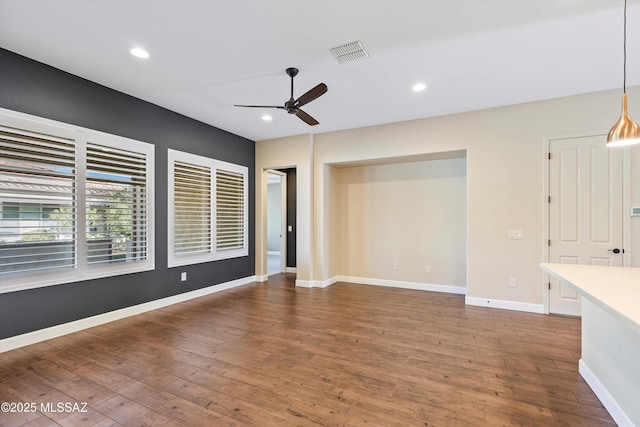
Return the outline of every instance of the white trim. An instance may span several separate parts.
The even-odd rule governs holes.
[[[295,282],[295,286],[298,287],[311,288],[312,286],[312,282],[305,280],[296,279]]]
[[[623,190],[622,213],[623,217],[622,221],[623,237],[622,246],[623,244],[622,262],[622,266],[629,267],[633,267],[632,261],[633,257],[634,246],[632,242],[632,235],[631,216],[629,215],[633,198],[632,191],[631,177],[632,165],[632,160],[631,146],[626,146],[623,150],[623,173],[622,182]]]
[[[286,267],[285,272],[288,273],[297,273],[297,268],[295,267]]]
[[[551,147],[551,141],[566,139],[583,138],[597,136],[607,137],[609,130],[601,129],[551,135],[543,137],[542,150],[543,161],[542,164],[542,177],[543,195],[542,204],[543,208],[542,215],[543,238],[542,245],[542,256],[543,262],[547,263],[552,262],[550,258],[550,250],[547,242],[550,238],[549,220],[550,216],[550,205],[548,201],[550,190],[550,166],[548,157]],[[631,175],[630,171],[631,167],[630,152],[631,147],[624,147],[623,156],[623,225],[623,240],[622,244],[625,251],[622,255],[623,266],[627,266],[631,259],[631,234],[626,230],[630,230],[631,221],[629,216],[624,214],[630,208],[631,192],[630,185]],[[550,314],[550,293],[548,287],[551,278],[547,272],[543,271],[542,280],[542,293],[544,314]]]
[[[584,361],[583,359],[579,359],[579,372],[606,409],[617,424],[621,427],[634,427],[634,424],[600,381]]]
[[[550,238],[550,227],[549,223],[550,207],[549,199],[550,191],[550,161],[549,157],[550,151],[550,142],[554,137],[545,136],[543,139],[542,150],[542,192],[543,198],[541,201],[543,207],[542,212],[542,222],[543,238],[541,243],[542,249],[542,258],[545,262],[549,262],[550,252],[548,242]],[[542,290],[543,314],[550,314],[550,296],[548,283],[550,283],[550,277],[547,272],[543,272],[542,277]]]
[[[256,275],[255,277],[257,282],[264,282],[268,281],[269,276],[267,275]]]
[[[78,237],[73,242],[77,255],[76,268],[62,269],[44,273],[20,274],[4,277],[0,285],[0,294],[18,291],[78,282],[98,278],[114,277],[126,274],[155,270],[155,145],[141,141],[15,111],[0,108],[0,125],[14,128],[27,133],[39,132],[48,135],[68,139],[75,142],[76,154],[76,190],[74,194],[76,198],[76,228],[82,231],[86,224],[86,167],[87,161],[86,148],[88,143],[96,143],[103,146],[126,150],[145,155],[146,162],[147,224],[147,258],[142,260],[104,265],[88,265],[86,259],[86,240]],[[83,234],[78,232],[79,237]]]
[[[61,336],[110,322],[182,302],[255,282],[255,276],[250,276],[215,285],[129,307],[54,326],[39,330],[7,338],[0,340],[0,353]]]
[[[465,299],[465,304],[475,306],[494,308],[517,311],[529,312],[533,313],[544,314],[545,308],[543,304],[536,304],[511,301],[472,297],[466,296]]]
[[[339,276],[333,276],[335,277],[322,281],[312,281],[312,286],[314,287],[321,288],[325,288],[330,286],[337,282]]]
[[[167,264],[169,268],[240,257],[248,256],[248,237],[249,231],[248,216],[248,188],[248,167],[194,154],[172,149],[167,150],[168,158],[167,177],[168,181],[167,190],[168,199],[167,212]],[[208,167],[211,171],[211,193],[212,197],[210,219],[211,247],[209,251],[195,254],[175,254],[174,218],[175,214],[174,206],[175,176],[175,162],[184,162],[203,167]],[[218,170],[236,173],[243,176],[244,194],[243,193],[244,204],[244,239],[242,248],[227,250],[217,250],[216,245],[217,235],[216,212],[217,203],[215,199],[217,194],[216,183],[216,174]]]
[[[280,251],[267,251],[267,255],[277,254],[280,258],[280,272],[284,272],[286,270],[287,250],[287,196],[287,173],[274,169],[267,169],[265,172],[267,176],[267,186],[268,188],[270,177],[269,179],[269,174],[279,176],[280,194],[281,198],[280,211],[281,222],[280,226],[281,230],[280,235]],[[268,218],[269,206],[268,189],[267,191],[267,236],[268,234]]]
[[[92,130],[65,123],[23,113],[7,109],[0,108],[0,126],[6,126],[37,133],[50,135],[70,140],[75,140],[77,131],[82,130],[97,132]]]
[[[310,205],[308,206],[309,210],[307,214],[308,218],[309,232],[307,244],[308,256],[304,261],[308,264],[308,276],[311,280],[315,275],[316,243],[314,228],[316,221],[315,209],[316,203],[316,195],[315,178],[316,174],[315,157],[315,148],[314,133],[309,133],[309,189],[308,187]],[[296,251],[300,250],[303,240],[298,232],[295,237],[298,241],[296,245]],[[296,214],[297,230],[301,230],[300,224],[302,221],[302,215]],[[296,189],[297,193],[300,194],[299,183],[297,174]],[[299,195],[295,196],[299,201]],[[300,256],[296,258],[300,261]]]
[[[279,169],[288,169],[292,168],[297,170],[298,164],[280,164],[267,167],[263,167],[262,172],[259,176],[256,172],[256,188],[261,188],[261,196],[259,201],[256,191],[256,204],[260,209],[260,216],[256,215],[256,230],[261,229],[261,237],[262,243],[256,251],[256,272],[260,273],[263,271],[267,272],[268,268],[267,238],[268,232],[267,228],[268,194],[268,173],[274,173],[283,175],[283,191],[286,190],[286,173],[279,171]],[[278,274],[282,272],[291,272],[296,273],[296,271],[289,271],[286,266],[287,254],[286,236],[288,232],[282,232],[283,238],[281,245],[281,263],[282,271],[274,274]],[[286,204],[284,204],[283,211],[283,218],[284,222],[282,231],[287,230],[286,225]],[[300,217],[297,217],[295,226],[297,230]],[[283,203],[286,203],[287,197],[283,195]],[[310,287],[307,285],[296,285],[303,287]],[[269,275],[262,276],[267,280]]]
[[[338,275],[324,281],[316,280],[309,281],[301,280],[296,280],[296,287],[317,288],[326,288],[338,282],[344,282],[367,285],[390,287],[447,293],[456,294],[466,294],[466,287],[460,286],[452,286],[412,282],[396,281],[381,279],[367,278]]]
[[[336,277],[323,281],[315,280],[309,281],[296,279],[295,283],[296,287],[315,288],[325,288],[333,284],[337,281]]]
[[[466,287],[462,286],[453,286],[434,284],[399,281],[380,279],[345,276],[334,276],[334,277],[324,282],[325,286],[324,287],[331,285],[337,282],[345,282],[368,285],[390,287],[419,290],[435,292],[439,292],[455,294],[466,294]]]

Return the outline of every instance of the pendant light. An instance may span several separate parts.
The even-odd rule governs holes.
[[[607,139],[607,147],[616,147],[630,145],[640,143],[640,126],[629,117],[627,107],[626,80],[626,30],[627,0],[624,0],[624,45],[623,88],[622,111],[620,118],[612,128],[609,133]]]

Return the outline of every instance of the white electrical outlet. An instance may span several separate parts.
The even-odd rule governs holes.
[[[398,263],[396,262],[394,262],[392,267],[393,271],[397,271],[398,269]]]
[[[187,279],[187,272],[182,272],[181,275],[181,281],[186,281]]]
[[[428,273],[432,272],[431,271],[431,268],[428,264],[425,268],[425,272]]]
[[[511,288],[516,288],[517,286],[517,279],[513,277],[510,277],[508,280],[508,286]]]

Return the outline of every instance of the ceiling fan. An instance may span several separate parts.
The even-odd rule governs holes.
[[[305,105],[326,93],[328,89],[326,84],[322,83],[319,84],[294,100],[293,94],[294,78],[300,71],[296,68],[287,68],[286,73],[291,79],[291,96],[289,100],[285,102],[283,106],[269,106],[247,105],[233,105],[237,107],[264,108],[272,108],[283,109],[290,114],[294,114],[309,125],[313,126],[319,124],[319,122],[307,113],[300,109],[301,106]]]

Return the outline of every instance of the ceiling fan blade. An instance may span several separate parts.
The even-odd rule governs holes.
[[[302,110],[298,109],[295,114],[298,117],[309,125],[312,126],[319,124],[319,122],[311,116]]]
[[[295,102],[295,106],[298,107],[302,106],[314,100],[322,95],[328,91],[327,84],[321,83],[316,86],[299,97]]]
[[[260,108],[270,108],[285,109],[285,107],[281,106],[268,106],[250,105],[233,105],[236,107],[241,107]]]

